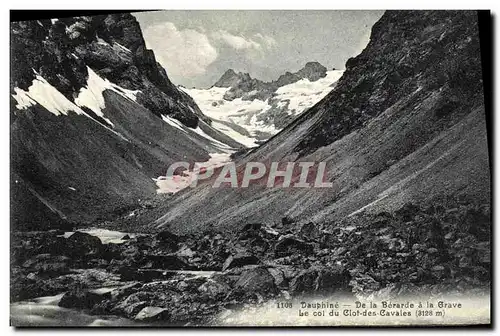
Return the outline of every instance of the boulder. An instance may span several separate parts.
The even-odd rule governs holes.
[[[310,270],[305,270],[301,272],[291,281],[290,286],[290,292],[293,294],[300,294],[313,292],[314,284],[318,275],[317,270],[313,269],[308,269]]]
[[[173,254],[167,255],[146,255],[145,258],[147,268],[163,269],[168,270],[189,270],[194,268],[188,264],[183,258],[177,255]]]
[[[263,233],[263,224],[259,223],[249,223],[244,226],[240,231],[239,237],[238,238],[239,240],[243,240],[251,238],[260,237]]]
[[[318,276],[315,281],[314,286],[314,291],[318,293],[325,294],[330,294],[336,292],[342,291],[346,291],[350,292],[349,283],[351,279],[350,273],[342,267],[333,267],[329,268],[324,268],[318,271]]]
[[[230,292],[231,288],[229,285],[222,281],[218,281],[211,279],[209,279],[197,288],[198,292],[199,292],[206,295],[210,298],[215,300],[216,299],[221,299]]]
[[[281,222],[282,226],[286,227],[293,223],[294,221],[294,219],[293,218],[289,216],[284,216],[286,217],[282,217]]]
[[[154,295],[149,292],[143,292],[139,291],[132,294],[121,300],[112,308],[110,312],[117,315],[124,315],[130,318],[134,317],[145,307],[149,305],[148,303],[154,299]]]
[[[275,251],[274,252],[276,257],[281,257],[297,253],[303,255],[310,255],[313,251],[313,246],[297,238],[292,235],[281,236],[275,247]]]
[[[349,282],[351,278],[348,272],[343,267],[320,267],[322,268],[313,267],[299,273],[290,283],[290,289],[291,293],[296,294],[316,293],[319,294],[331,294],[337,292],[350,292]]]
[[[170,315],[169,311],[165,308],[157,307],[145,307],[136,315],[134,319],[140,321],[148,322],[155,321],[166,321],[170,320]]]
[[[69,266],[70,258],[63,256],[53,256],[49,254],[41,254],[27,260],[22,264],[23,268],[41,275],[60,275],[64,274],[69,273]]]
[[[263,224],[259,223],[247,223],[240,231],[240,232],[257,231],[261,230],[263,226]]]
[[[303,224],[300,230],[299,235],[305,239],[310,240],[316,240],[321,236],[321,232],[314,223],[310,222]]]
[[[71,257],[75,257],[94,256],[100,253],[102,249],[103,244],[99,238],[83,232],[77,231],[67,238],[66,251],[63,253]]]
[[[277,286],[281,288],[287,286],[288,284],[288,280],[287,280],[285,272],[282,269],[278,268],[270,267],[272,268],[268,268],[268,270],[273,277]]]
[[[274,278],[270,272],[266,268],[259,267],[247,270],[242,273],[237,281],[234,286],[234,292],[244,297],[248,297],[257,294],[261,295],[264,297],[270,297],[275,295],[279,292],[275,282]]]
[[[166,230],[159,233],[155,236],[155,246],[156,246],[162,249],[163,251],[168,252],[173,252],[177,250],[178,249],[179,237],[171,232],[167,230]]]
[[[68,308],[90,309],[94,306],[109,298],[109,294],[101,294],[95,293],[84,289],[76,288],[64,294],[60,301],[58,305],[61,307]]]
[[[248,254],[240,254],[233,256],[229,256],[224,263],[222,267],[222,271],[226,271],[226,270],[230,269],[247,265],[256,265],[260,263],[260,260],[256,257],[252,255]]]

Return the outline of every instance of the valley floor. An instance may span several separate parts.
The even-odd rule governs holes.
[[[18,326],[45,325],[211,325],[274,324],[269,319],[250,321],[244,317],[264,311],[277,302],[297,302],[304,297],[313,297],[353,300],[363,298],[382,299],[412,296],[425,297],[457,296],[462,298],[483,297],[488,301],[490,284],[490,211],[488,205],[474,205],[469,202],[449,201],[427,206],[407,205],[394,213],[358,214],[338,223],[306,224],[297,228],[289,217],[271,227],[252,222],[236,233],[206,232],[181,236],[165,231],[153,234],[143,233],[123,233],[102,229],[85,229],[73,233],[53,231],[13,233],[11,255],[11,324]]]

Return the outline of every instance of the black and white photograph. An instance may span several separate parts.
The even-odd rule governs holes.
[[[10,326],[15,327],[133,327],[137,328],[198,327],[492,327],[492,118],[492,15],[486,10],[164,10],[10,11],[10,143]]]

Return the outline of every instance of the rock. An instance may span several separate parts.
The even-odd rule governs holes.
[[[414,245],[413,243],[412,250],[417,251],[426,249],[426,247],[425,246],[421,244],[415,243]]]
[[[177,244],[179,241],[179,236],[167,230],[165,230],[160,232],[155,236],[156,240],[157,240],[161,242],[173,242]]]
[[[249,223],[244,226],[240,231],[239,235],[238,240],[246,240],[256,238],[262,238],[262,237],[267,235],[266,231],[264,229],[264,225],[259,223]]]
[[[445,269],[445,267],[441,265],[437,265],[432,267],[432,271],[444,271]]]
[[[105,300],[107,298],[109,298],[109,294],[100,294],[94,293],[84,289],[80,289],[76,288],[64,294],[60,301],[58,305],[65,308],[70,308],[89,309]]]
[[[288,279],[287,279],[284,271],[278,268],[270,267],[272,268],[268,268],[268,270],[273,277],[276,285],[281,288],[283,288],[287,286],[288,284]]]
[[[172,254],[168,255],[146,255],[145,257],[147,268],[163,269],[168,270],[189,270],[195,268],[186,263],[184,259],[178,255]]]
[[[147,304],[147,302],[143,301],[134,303],[128,305],[123,308],[123,312],[128,318],[132,318],[136,316]]]
[[[290,284],[290,289],[291,293],[296,294],[316,293],[321,294],[330,294],[341,291],[342,292],[350,292],[349,284],[351,277],[345,269],[341,267],[330,267],[332,268],[324,267],[313,267],[299,273],[292,281]]]
[[[344,254],[348,251],[347,248],[342,246],[342,247],[335,248],[333,251],[333,255],[336,256],[340,256]]]
[[[339,242],[339,240],[334,234],[327,232],[321,232],[321,235],[319,240],[321,245],[325,247],[329,247],[332,248],[338,246]]]
[[[170,314],[167,309],[159,307],[145,307],[136,315],[134,319],[140,321],[146,322],[157,321],[166,321],[170,320]]]
[[[224,282],[220,281],[216,281],[212,279],[208,279],[206,282],[199,286],[197,290],[201,293],[205,294],[209,297],[214,300],[221,299],[229,293],[231,289],[231,287]]]
[[[135,317],[138,313],[140,311],[146,306],[147,306],[149,301],[150,301],[155,297],[151,294],[146,292],[136,292],[128,296],[113,307],[111,308],[110,313],[120,315],[125,315],[126,317],[131,318]]]
[[[275,247],[274,253],[276,257],[281,257],[296,253],[303,255],[307,255],[313,253],[313,246],[303,241],[296,238],[292,235],[288,235],[286,236],[282,236],[279,240]]]
[[[281,222],[282,225],[286,227],[287,226],[288,226],[294,222],[294,219],[293,218],[289,216],[284,216],[286,217],[282,217]]]
[[[293,294],[298,294],[309,293],[314,291],[314,284],[317,278],[318,274],[317,270],[312,269],[302,271],[291,281],[290,286],[290,292]]]
[[[318,271],[318,276],[315,281],[314,286],[314,291],[318,293],[325,294],[329,294],[334,293],[340,291],[346,291],[350,292],[349,281],[350,283],[351,278],[350,274],[344,268],[340,267],[334,267],[330,268],[324,268]]]
[[[69,273],[69,265],[70,259],[65,256],[53,256],[49,254],[41,254],[29,259],[22,264],[23,268],[30,270],[31,272],[35,272],[44,275],[60,275],[64,274]]]
[[[134,267],[121,267],[118,272],[122,281],[135,281],[148,282],[156,280],[162,280],[171,278],[175,273],[162,270],[152,269],[138,269]]]
[[[247,223],[240,231],[240,232],[255,231],[256,231],[260,230],[263,226],[263,224],[259,223]]]
[[[182,257],[190,258],[194,257],[195,253],[191,248],[186,248],[179,250],[176,254],[177,256]]]
[[[225,271],[229,269],[243,266],[248,265],[256,265],[260,263],[260,260],[256,257],[252,255],[248,254],[239,254],[235,256],[229,256],[224,263],[222,267],[222,271]]]
[[[77,231],[70,236],[67,240],[67,244],[65,254],[71,257],[83,257],[94,256],[100,253],[102,249],[103,244],[99,238],[83,232]]]
[[[116,299],[129,296],[131,294],[138,291],[143,285],[139,282],[134,282],[118,288],[110,292],[111,297],[112,299]]]
[[[177,250],[178,249],[179,237],[171,232],[167,230],[166,230],[159,233],[155,236],[155,241],[158,246],[167,251],[172,252]]]
[[[278,292],[278,289],[275,283],[274,277],[271,274],[266,268],[259,267],[254,269],[245,270],[240,276],[234,286],[234,292],[239,294],[245,297],[255,294],[259,294],[265,297],[275,296]]]
[[[300,230],[299,235],[304,238],[310,240],[314,240],[318,239],[321,235],[320,231],[314,223],[310,222],[308,223],[303,224]]]
[[[13,245],[14,250],[22,252],[18,257],[21,259],[40,254],[63,255],[66,250],[67,239],[55,235],[55,230],[50,232],[18,233],[13,236],[13,244],[20,244],[20,246]]]

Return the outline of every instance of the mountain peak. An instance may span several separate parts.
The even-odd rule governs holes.
[[[304,67],[295,73],[298,77],[302,78],[306,78],[311,81],[315,81],[326,76],[327,68],[318,62],[314,61],[315,62],[307,62]]]
[[[232,69],[228,69],[214,85],[216,87],[225,87],[227,88],[232,87],[236,85],[240,82],[244,80],[250,80],[251,78],[249,74],[247,73],[240,73],[242,72],[237,73]]]

